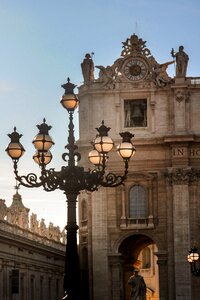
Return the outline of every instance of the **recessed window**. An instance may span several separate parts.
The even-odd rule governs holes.
[[[124,100],[124,127],[147,127],[147,99],[137,99],[135,100]]]
[[[129,210],[130,218],[135,218],[133,219],[142,218],[146,218],[147,216],[147,196],[146,189],[142,186],[138,185],[134,185],[130,190],[129,195]]]
[[[142,269],[149,269],[151,266],[151,252],[149,248],[150,247],[146,247],[142,252]]]
[[[83,199],[81,205],[81,219],[82,221],[87,219],[88,218],[87,213],[87,204],[85,199]]]

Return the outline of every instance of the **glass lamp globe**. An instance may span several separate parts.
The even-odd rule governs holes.
[[[75,94],[64,94],[62,97],[60,103],[61,101],[62,106],[70,112],[73,112],[78,106],[79,101]]]
[[[98,165],[102,165],[103,163],[103,159],[104,155],[103,154],[98,152],[96,149],[94,149],[90,151],[88,155],[88,158],[91,163],[98,166]]]
[[[49,135],[49,131],[52,127],[46,124],[46,120],[44,119],[43,118],[43,123],[39,125],[37,125],[37,127],[39,130],[39,132],[35,137],[33,141],[34,147],[39,151],[43,151],[45,152],[49,150],[54,143],[52,139]]]
[[[9,136],[11,141],[10,142],[5,150],[10,157],[15,160],[15,159],[17,160],[18,159],[24,154],[25,150],[21,143],[20,144],[20,139],[22,136],[22,134],[20,134],[16,131],[16,127],[14,127],[14,131],[10,134],[7,135]]]
[[[50,163],[52,159],[52,155],[50,151],[45,152],[37,151],[36,152],[33,157],[34,161],[39,165],[43,165],[42,164],[46,165]]]
[[[49,135],[45,134],[40,134],[36,135],[36,136],[33,141],[34,147],[39,151],[47,151],[51,148],[54,143],[52,139]]]
[[[188,254],[187,259],[189,263],[192,263],[193,261],[190,255],[192,254]]]
[[[60,103],[61,103],[64,108],[68,110],[68,112],[73,112],[77,107],[79,103],[79,101],[77,97],[74,92],[74,88],[77,86],[70,82],[70,78],[68,76],[67,81],[67,83],[63,84],[62,87],[64,88],[65,92],[61,99]]]
[[[196,248],[191,248],[190,252],[189,250],[189,255],[187,256],[188,262],[192,263],[198,260],[199,260],[199,258],[198,249]]]
[[[193,262],[199,260],[199,254],[197,253],[192,253],[191,252],[190,257]]]
[[[117,148],[117,152],[123,159],[128,160],[135,154],[136,150],[131,141],[132,137],[134,137],[134,135],[129,132],[121,132],[120,135],[122,138],[122,142]]]
[[[94,142],[94,146],[97,151],[101,153],[107,153],[112,150],[112,149],[114,145],[113,140],[108,136],[98,136],[95,140]]]
[[[134,146],[131,144],[133,143],[123,142],[121,144],[117,146],[117,153],[124,159],[129,159],[133,156],[135,155],[136,150]]]
[[[19,143],[13,143],[11,142],[6,149],[7,154],[13,159],[18,159],[24,154],[25,150],[21,144]]]

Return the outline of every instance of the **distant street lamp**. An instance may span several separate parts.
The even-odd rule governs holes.
[[[189,264],[190,262],[191,269],[191,273],[195,276],[199,277],[200,275],[200,268],[198,267],[197,266],[197,260],[199,265],[199,257],[198,248],[194,247],[195,248],[191,248],[187,257]]]
[[[88,158],[96,167],[92,170],[86,170],[82,167],[76,164],[81,159],[81,155],[77,151],[78,147],[75,143],[73,118],[73,114],[78,105],[79,101],[74,92],[75,85],[71,83],[68,77],[68,82],[61,86],[66,90],[60,101],[62,105],[69,112],[68,139],[68,143],[65,147],[68,152],[62,154],[63,161],[67,162],[67,166],[62,166],[58,172],[54,168],[46,169],[46,165],[51,161],[52,157],[50,149],[54,143],[52,139],[49,135],[49,131],[52,127],[47,125],[45,118],[41,125],[37,125],[39,132],[36,136],[33,141],[36,151],[33,157],[34,161],[40,166],[41,174],[38,178],[34,173],[20,176],[18,173],[18,161],[25,151],[20,142],[21,135],[16,131],[16,126],[13,133],[8,134],[11,140],[6,150],[7,154],[12,158],[14,167],[14,173],[17,181],[23,186],[31,188],[43,186],[44,190],[49,192],[58,189],[63,190],[66,196],[68,205],[67,236],[65,264],[64,281],[64,286],[65,296],[69,300],[77,300],[81,299],[80,286],[80,274],[79,259],[77,243],[77,234],[78,226],[76,220],[76,202],[80,191],[85,190],[92,192],[98,190],[99,187],[115,187],[121,185],[127,177],[128,171],[128,164],[129,160],[135,153],[135,148],[131,141],[134,135],[129,132],[123,132],[119,134],[122,138],[122,142],[117,148],[118,154],[123,158],[124,164],[124,174],[120,175],[106,171],[106,163],[108,159],[108,154],[112,149],[114,144],[112,140],[108,135],[110,128],[106,127],[103,120],[100,127],[97,129],[98,133],[96,138],[93,143],[93,150],[89,153]]]

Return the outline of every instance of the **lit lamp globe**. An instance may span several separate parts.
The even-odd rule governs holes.
[[[103,164],[103,156],[105,156],[101,153],[100,153],[95,149],[94,149],[90,151],[88,155],[88,158],[91,163],[97,166],[99,166]]]
[[[33,143],[36,150],[41,151],[47,152],[52,146],[54,143],[52,139],[49,135],[48,133],[51,128],[51,126],[48,126],[45,119],[43,119],[43,123],[41,125],[37,125],[37,127],[39,130],[39,132],[35,137],[32,143]]]
[[[68,77],[68,81],[67,83],[62,85],[62,86],[65,90],[65,92],[61,99],[60,103],[61,103],[64,108],[68,110],[68,112],[73,112],[77,107],[79,103],[79,101],[77,97],[74,93],[73,89],[77,86],[71,83],[70,84],[70,80]]]
[[[46,165],[50,163],[52,159],[52,155],[50,151],[45,152],[37,151],[36,152],[33,156],[34,161],[39,165]]]
[[[8,145],[8,146],[5,151],[6,151],[9,156],[14,160],[17,160],[24,154],[25,150],[23,146],[20,142],[20,138],[23,136],[21,135],[16,131],[16,127],[14,127],[14,131],[10,134],[7,135],[10,137],[11,141]]]
[[[122,138],[122,142],[117,148],[117,152],[123,159],[128,160],[135,154],[136,150],[131,141],[131,138],[135,136],[129,132],[123,132],[119,134]]]
[[[188,261],[190,262],[194,262],[198,260],[199,258],[199,254],[197,253],[190,253],[188,256]]]
[[[63,95],[60,102],[61,102],[62,106],[70,112],[72,112],[77,108],[79,100],[78,102],[78,100],[76,96],[77,95],[71,94],[67,94],[69,95]]]
[[[190,264],[191,262],[192,264],[193,260],[191,256],[191,254],[188,254],[187,259]]]

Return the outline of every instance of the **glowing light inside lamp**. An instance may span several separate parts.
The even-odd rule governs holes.
[[[100,153],[95,149],[93,149],[93,150],[89,152],[88,157],[89,161],[93,164],[99,166],[97,165],[102,165],[103,163],[103,159],[104,155],[101,153]]]
[[[33,143],[35,147],[38,151],[48,151],[54,143],[52,140],[52,139],[49,135],[45,134],[39,134],[34,138]]]
[[[6,150],[8,155],[13,159],[18,159],[23,155],[25,151],[23,147],[20,143],[13,143],[11,142],[8,146]]]
[[[97,151],[101,153],[107,153],[112,150],[112,149],[114,145],[113,141],[112,140],[109,136],[100,136],[96,138],[94,142],[94,146]]]
[[[45,165],[49,164],[52,159],[52,155],[50,151],[45,152],[37,151],[36,152],[33,157],[34,161],[39,165],[45,164],[43,165]]]

